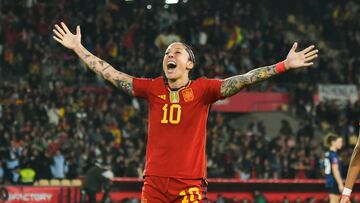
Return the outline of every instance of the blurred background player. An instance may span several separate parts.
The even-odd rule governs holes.
[[[149,117],[145,167],[144,174],[144,183],[142,197],[142,202],[202,202],[206,199],[206,161],[205,157],[206,125],[209,108],[216,101],[234,95],[244,88],[248,86],[264,80],[290,69],[312,66],[318,52],[313,45],[297,53],[297,43],[294,43],[286,59],[279,63],[255,69],[243,75],[238,75],[222,80],[200,78],[193,81],[189,79],[189,72],[195,67],[195,57],[190,47],[183,43],[178,42],[170,44],[165,53],[162,66],[165,77],[160,77],[153,79],[135,78],[115,69],[109,64],[90,53],[81,43],[80,25],[76,27],[76,35],[72,34],[64,23],[56,24],[53,30],[55,40],[64,46],[74,51],[88,66],[92,70],[116,86],[132,95],[146,99],[149,105]]]
[[[324,159],[325,171],[326,179],[325,186],[329,194],[329,197],[330,203],[335,203],[339,202],[340,198],[340,194],[343,190],[344,186],[343,185],[343,180],[341,176],[341,172],[342,167],[341,162],[337,153],[338,150],[340,150],[343,144],[343,139],[340,137],[331,134],[326,137],[326,143],[330,150],[325,153],[325,161]]]
[[[83,187],[81,191],[81,203],[96,203],[96,194],[104,190],[104,194],[101,202],[106,203],[110,202],[110,198],[109,194],[110,190],[111,182],[114,177],[109,165],[105,164],[102,163],[101,159],[97,159],[99,160],[86,172],[83,183]]]
[[[360,144],[360,140],[358,136],[356,147],[355,145],[351,158],[350,163],[348,170],[347,177],[346,176],[344,191],[343,189],[340,203],[350,203],[350,197],[352,190],[352,189],[357,178],[360,170],[360,149],[359,151]]]

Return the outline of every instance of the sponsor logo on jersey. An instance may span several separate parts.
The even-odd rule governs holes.
[[[158,95],[158,97],[164,100],[166,100],[166,95],[164,94],[160,95]]]

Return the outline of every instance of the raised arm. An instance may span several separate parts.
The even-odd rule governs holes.
[[[56,41],[63,45],[63,46],[72,50],[87,64],[90,69],[105,79],[109,81],[117,87],[131,94],[133,94],[132,76],[130,76],[113,68],[111,65],[90,53],[86,48],[82,46],[81,41],[81,37],[80,26],[76,26],[76,34],[72,34],[69,30],[67,26],[61,21],[61,26],[55,24],[53,31],[54,36],[53,37]]]
[[[302,67],[307,67],[313,65],[313,61],[317,56],[318,51],[313,44],[300,52],[296,52],[297,45],[296,41],[288,54],[286,60],[277,64],[272,65],[258,68],[252,70],[246,73],[241,75],[237,75],[226,79],[222,82],[221,88],[221,92],[224,97],[228,97],[233,95],[237,93],[242,89],[246,87],[259,82],[265,80],[286,70],[299,68]]]
[[[354,148],[350,162],[346,179],[342,197],[340,202],[343,203],[350,203],[350,197],[351,191],[356,180],[358,176],[360,169],[360,131],[359,134],[356,146]]]

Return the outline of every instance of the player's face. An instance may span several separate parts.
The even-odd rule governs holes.
[[[341,138],[337,138],[335,142],[336,146],[337,149],[341,149],[343,144],[343,139]]]
[[[181,43],[172,43],[167,49],[164,56],[163,61],[163,70],[167,79],[172,80],[176,80],[184,77],[188,77],[188,75],[189,71],[193,68],[193,64],[188,53],[185,48],[185,46]]]

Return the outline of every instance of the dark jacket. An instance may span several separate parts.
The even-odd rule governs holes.
[[[93,166],[87,171],[87,172],[84,178],[83,184],[83,188],[90,191],[95,192],[101,192],[103,186],[104,186],[110,183],[111,181],[111,180],[103,176],[102,173],[107,170],[105,170],[99,166],[97,165]]]

